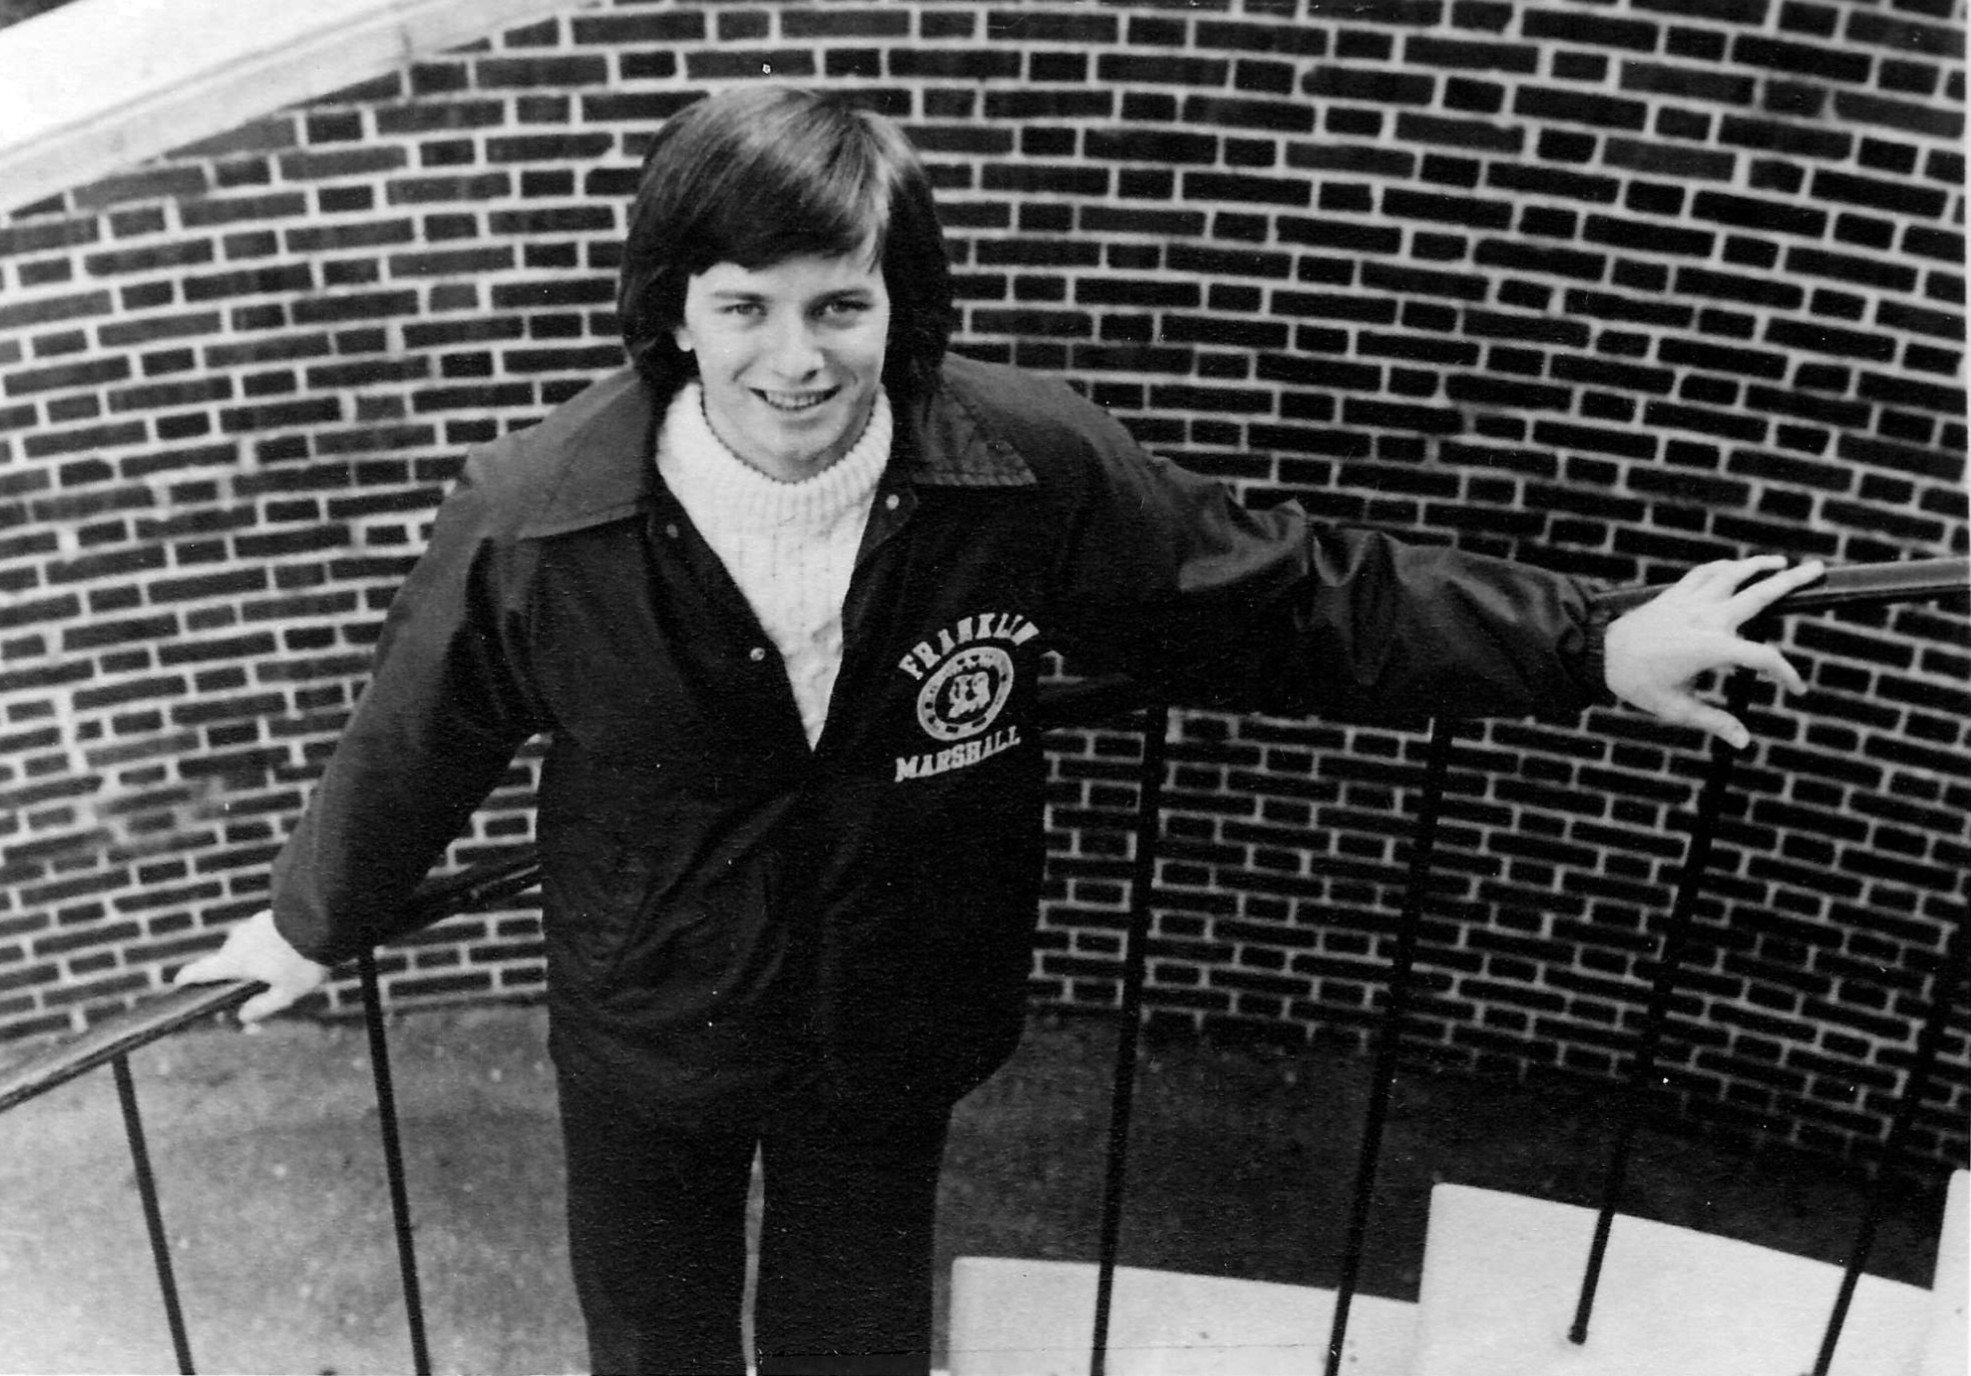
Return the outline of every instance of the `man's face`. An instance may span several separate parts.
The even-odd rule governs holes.
[[[880,386],[890,319],[889,297],[878,266],[864,253],[841,257],[797,256],[755,271],[724,261],[689,279],[676,343],[696,356],[708,418],[715,433],[744,461],[778,480],[793,482],[818,474],[846,453],[860,436]]]

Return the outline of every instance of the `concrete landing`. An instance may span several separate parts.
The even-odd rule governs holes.
[[[1324,1369],[1335,1296],[1332,1290],[1123,1267],[1116,1270],[1110,1320],[1107,1369],[1111,1376],[1301,1376]],[[1094,1264],[961,1256],[952,1269],[949,1376],[1085,1376],[1089,1369],[1098,1272]],[[1407,1302],[1357,1295],[1352,1302],[1342,1369],[1356,1376],[1402,1376],[1409,1368],[1416,1308]]]

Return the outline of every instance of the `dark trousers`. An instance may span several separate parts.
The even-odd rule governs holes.
[[[761,1376],[922,1376],[929,1371],[935,1194],[949,1114],[946,1107],[876,1120],[798,1093],[683,1123],[563,1075],[561,1088],[572,1268],[597,1376],[740,1376],[746,1370],[739,1325],[745,1268],[745,1209],[755,1148],[761,1153],[766,1184],[754,1333]]]

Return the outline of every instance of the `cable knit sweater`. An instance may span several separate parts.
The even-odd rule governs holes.
[[[668,409],[658,437],[656,461],[660,475],[737,584],[781,655],[810,747],[819,739],[842,657],[842,605],[878,480],[889,457],[893,421],[886,396],[880,390],[864,431],[850,451],[821,473],[795,484],[775,480],[740,460],[716,435],[705,416],[701,386],[694,382],[680,389]]]

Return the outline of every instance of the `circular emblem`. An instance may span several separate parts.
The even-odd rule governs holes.
[[[1005,705],[1013,684],[1014,664],[1008,652],[991,645],[973,645],[954,654],[925,681],[917,696],[917,719],[925,732],[940,741],[961,741],[986,731]]]

